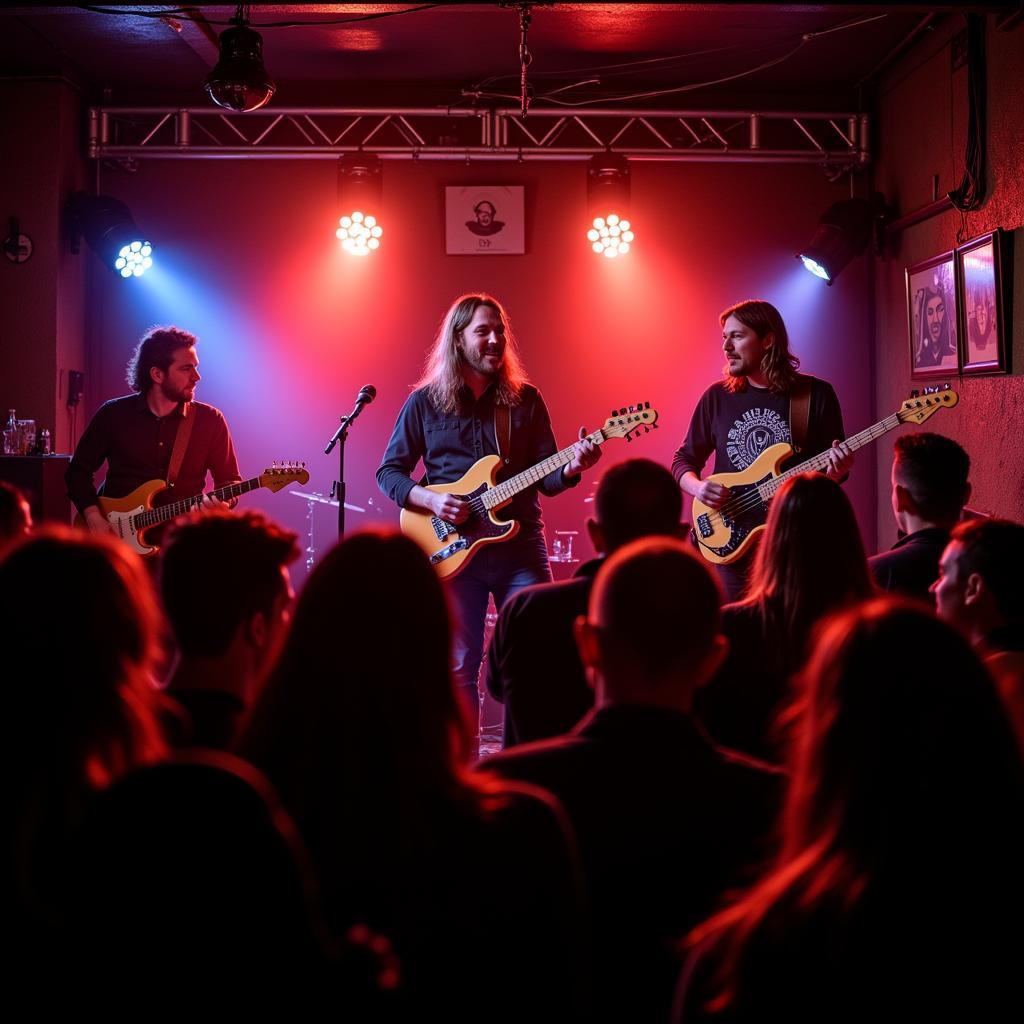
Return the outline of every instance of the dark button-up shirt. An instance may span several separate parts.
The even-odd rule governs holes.
[[[80,512],[97,502],[97,491],[92,477],[106,460],[108,467],[102,490],[105,497],[121,498],[153,479],[166,480],[177,429],[183,418],[182,405],[164,417],[155,416],[143,395],[131,395],[107,401],[97,412],[83,434],[65,476],[69,496]],[[237,460],[226,421],[219,410],[203,403],[190,402],[187,415],[196,417],[172,496],[168,491],[158,498],[156,504],[201,494],[206,486],[207,472],[211,473],[217,487],[240,480]]]
[[[399,414],[393,433],[376,475],[380,490],[404,509],[414,484],[411,475],[422,458],[424,470],[420,485],[450,484],[458,480],[482,457],[499,453],[495,437],[494,387],[490,387],[476,400],[468,386],[463,388],[457,414],[437,411],[425,388],[418,389],[410,395]],[[524,385],[519,404],[511,408],[511,451],[500,453],[504,460],[497,477],[500,482],[540,462],[557,451],[548,413],[539,391],[530,385]],[[495,513],[497,519],[517,519],[522,526],[540,529],[542,523],[538,493],[553,496],[578,483],[580,476],[565,480],[560,467],[518,495],[507,505]]]
[[[932,605],[935,601],[929,589],[937,578],[939,561],[950,538],[950,531],[942,527],[928,527],[903,537],[887,552],[875,555],[868,559],[869,567],[879,587],[888,592],[893,592],[920,599]]]

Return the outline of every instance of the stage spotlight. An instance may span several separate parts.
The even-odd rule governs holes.
[[[588,203],[592,219],[592,225],[586,235],[594,252],[612,258],[628,253],[635,238],[631,223],[627,218],[630,194],[630,174],[628,160],[608,153],[591,159],[588,165]]]
[[[379,158],[371,154],[358,153],[347,155],[340,160],[338,172],[338,206],[341,211],[336,236],[341,240],[343,248],[352,255],[364,256],[379,248],[383,232],[379,219],[382,192],[381,163]]]
[[[112,267],[123,277],[140,277],[153,263],[153,246],[138,229],[127,206],[123,202],[108,196],[95,196],[80,192],[71,199],[69,210],[72,226],[72,252],[78,252],[78,238],[83,237],[102,260]]]
[[[884,199],[877,193],[871,200],[856,198],[835,203],[827,209],[820,219],[818,227],[810,243],[796,255],[810,272],[824,280],[830,287],[838,275],[852,260],[864,251],[875,227],[879,224],[884,213]]]
[[[235,16],[231,20],[233,27],[226,30],[220,35],[220,52],[218,62],[205,81],[204,88],[216,105],[239,112],[253,111],[265,105],[274,95],[276,88],[263,63],[261,35],[250,27],[242,9],[249,5],[237,5]]]

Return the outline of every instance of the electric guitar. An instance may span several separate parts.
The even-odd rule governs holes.
[[[487,545],[509,540],[517,534],[520,525],[514,520],[501,521],[494,517],[494,512],[510,502],[515,495],[540,481],[550,473],[570,463],[575,455],[570,445],[528,469],[497,484],[496,479],[502,460],[496,455],[488,455],[477,461],[461,479],[450,483],[430,485],[426,489],[436,493],[449,493],[470,503],[469,519],[458,525],[447,522],[427,511],[403,509],[400,516],[401,530],[421,546],[442,578],[456,575],[477,551]],[[612,437],[625,437],[629,442],[641,428],[646,432],[657,425],[658,414],[647,402],[614,411],[601,428],[588,435],[587,440],[599,445]]]
[[[789,443],[779,443],[769,447],[744,471],[736,473],[718,473],[706,478],[728,487],[731,494],[717,511],[694,498],[692,510],[693,536],[703,557],[712,563],[729,564],[742,557],[765,526],[769,501],[785,481],[800,473],[826,470],[830,461],[826,451],[781,473],[780,466],[795,451]],[[909,422],[921,424],[941,408],[953,408],[960,398],[948,385],[926,389],[919,395],[915,390],[909,399],[903,402],[899,411],[845,441],[852,452],[904,423]]]
[[[200,494],[154,508],[152,503],[156,495],[167,488],[166,481],[152,480],[142,485],[126,496],[119,498],[99,497],[98,506],[118,537],[140,555],[151,555],[157,551],[157,545],[145,542],[142,535],[152,528],[168,522],[200,506],[205,495]],[[218,488],[208,494],[221,501],[225,501],[264,486],[275,493],[294,481],[303,485],[308,482],[309,475],[303,463],[277,465],[276,463],[257,477]],[[84,518],[80,513],[75,520],[76,525],[85,526]]]

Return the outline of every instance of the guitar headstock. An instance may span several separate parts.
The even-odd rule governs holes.
[[[601,430],[605,437],[625,437],[628,442],[642,429],[646,433],[652,428],[657,429],[658,412],[651,408],[649,402],[642,402],[617,410],[613,410],[611,415],[605,422]]]
[[[921,424],[941,408],[952,408],[959,402],[959,394],[951,388],[949,384],[926,388],[919,392],[915,390],[911,393],[911,397],[903,402],[897,415],[901,423],[910,422]]]
[[[294,482],[304,485],[309,481],[309,475],[304,462],[286,462],[279,464],[275,461],[271,467],[265,469],[260,476],[260,485],[275,492]]]

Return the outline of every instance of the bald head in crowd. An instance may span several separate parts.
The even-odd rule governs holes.
[[[593,672],[598,706],[617,703],[648,704],[688,711],[695,691],[714,674],[728,651],[728,642],[720,632],[721,592],[712,574],[684,542],[667,538],[648,538],[624,545],[601,567],[591,594],[588,615],[576,622],[577,641],[584,664]]]

